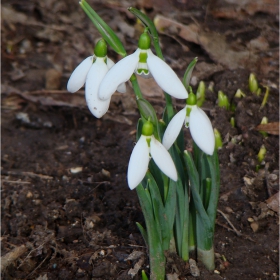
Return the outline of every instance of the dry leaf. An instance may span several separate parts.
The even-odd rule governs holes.
[[[204,32],[201,27],[195,24],[185,25],[179,23],[163,16],[156,16],[154,20],[158,32],[165,34],[173,38],[181,38],[187,41],[192,42],[198,44],[207,52],[211,59],[220,64],[223,65],[229,69],[236,69],[242,67],[251,68],[255,68],[259,59],[254,53],[245,49],[240,45],[238,47],[235,43],[235,50],[228,44],[224,35],[215,32],[207,31],[209,32]],[[237,49],[242,49],[238,52]]]
[[[255,1],[247,0],[240,0],[236,1],[228,0],[216,0],[210,2],[209,10],[212,15],[217,18],[226,18],[237,19],[241,20],[248,17],[248,15],[253,15],[259,12],[263,13],[267,13],[273,15],[278,15],[279,5],[277,0],[253,0]]]
[[[278,213],[279,216],[279,192],[275,194],[268,199],[266,201],[268,208],[269,208],[275,212]]]
[[[273,122],[266,124],[262,124],[258,125],[255,129],[259,131],[263,131],[268,133],[271,134],[275,135],[279,135],[279,122]]]

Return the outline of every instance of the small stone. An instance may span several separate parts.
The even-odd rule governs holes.
[[[104,169],[101,170],[102,175],[108,178],[112,177],[111,176],[110,172]]]
[[[254,219],[250,217],[246,220],[249,220],[247,221],[251,223],[254,222]]]
[[[225,207],[225,211],[230,214],[231,213],[233,213],[234,212],[232,208],[228,207]]]
[[[190,258],[189,261],[190,269],[190,273],[191,271],[192,276],[196,277],[200,276],[200,272],[198,268],[195,260]]]
[[[259,223],[257,222],[252,222],[250,225],[253,231],[253,232],[257,232],[259,229]]]
[[[70,171],[72,174],[76,174],[82,172],[83,168],[84,167],[74,167],[70,169]]]
[[[33,197],[32,191],[31,193],[29,190],[26,196],[26,198],[29,198]]]
[[[214,270],[215,275],[216,274],[220,274],[220,271],[216,270]]]

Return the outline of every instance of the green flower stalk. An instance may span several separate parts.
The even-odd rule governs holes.
[[[224,108],[228,110],[230,109],[230,104],[228,98],[222,91],[218,91],[218,106],[222,108]]]
[[[260,107],[260,111],[266,104],[268,99],[269,93],[269,87],[267,86],[265,86],[266,90],[262,103]]]

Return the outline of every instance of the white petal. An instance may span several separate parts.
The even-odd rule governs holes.
[[[152,74],[155,80],[162,89],[170,95],[176,98],[181,99],[185,99],[189,96],[188,95],[187,91],[180,80],[176,74],[163,60],[156,56],[150,51],[152,50],[148,50],[148,55],[147,62],[149,70]]]
[[[93,60],[93,56],[90,56],[81,62],[75,69],[71,75],[68,81],[67,86],[67,90],[72,93],[73,93],[79,90],[85,83],[87,75],[92,65]]]
[[[138,141],[132,152],[129,163],[127,176],[128,182],[129,187],[131,190],[135,188],[140,184],[144,177],[147,171],[149,162],[149,149],[148,144],[146,140],[146,137],[142,135]]]
[[[97,58],[95,62],[92,65],[87,76],[85,90],[85,94],[86,100],[88,107],[91,112],[95,117],[100,118],[106,113],[109,107],[110,102],[110,98],[104,101],[99,99],[98,96],[98,92],[99,86],[102,80],[108,71],[108,67],[105,63],[103,59],[104,58]]]
[[[108,56],[107,59],[107,65],[110,70],[115,64],[113,61],[114,60],[111,60]]]
[[[121,93],[126,93],[126,87],[125,83],[121,83],[117,88],[117,91]],[[107,65],[110,70],[115,64],[108,56],[107,58]]]
[[[150,145],[151,155],[153,159],[161,171],[170,178],[175,181],[177,181],[177,173],[176,168],[172,159],[169,153],[161,143],[152,136],[151,139]]]
[[[171,147],[177,138],[182,128],[184,121],[186,117],[186,107],[185,107],[177,113],[172,119],[169,123],[165,131],[163,138],[162,143],[167,150]]]
[[[215,141],[214,134],[211,122],[206,114],[203,110],[196,106],[194,106],[191,111],[189,121],[190,134],[191,133],[193,139],[199,148],[204,152],[209,155],[212,155],[214,150],[215,145]]]
[[[105,100],[111,97],[112,95],[116,90],[119,85],[129,80],[135,69],[139,60],[139,50],[137,50],[134,53],[124,58],[118,62],[109,70],[107,74],[104,78],[100,86],[99,93],[99,97],[103,100]]]

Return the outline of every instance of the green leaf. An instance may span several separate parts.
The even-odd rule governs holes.
[[[82,8],[91,20],[101,35],[115,52],[124,57],[125,56],[127,55],[123,45],[118,37],[114,32],[99,16],[90,6],[86,1],[87,0],[82,0],[79,2]]]
[[[159,40],[158,33],[154,24],[152,20],[143,13],[135,8],[131,7],[129,7],[128,10],[129,11],[134,15],[142,22],[145,27],[147,27],[150,34],[154,42],[154,44],[159,42]]]
[[[211,192],[209,200],[208,208],[207,209],[207,213],[214,229],[215,223],[217,208],[219,198],[220,186],[220,173],[218,155],[216,150],[215,150],[213,155],[211,156],[207,156],[207,160],[208,160],[211,177]]]
[[[157,126],[157,122],[158,122],[156,113],[152,105],[145,99],[139,98],[138,100],[137,98],[137,103],[140,113],[146,120],[150,119],[154,126]]]
[[[140,231],[143,238],[145,242],[147,247],[148,247],[148,238],[146,230],[144,229],[140,223],[136,222],[136,224],[139,230]]]
[[[197,244],[198,248],[203,249],[211,249],[213,242],[213,237],[214,229],[206,211],[205,211],[202,200],[198,191],[200,188],[199,183],[200,185],[199,175],[197,171],[193,160],[190,154],[186,150],[184,153],[184,159],[188,170],[189,180],[190,180],[191,192],[197,213],[197,220],[196,218],[197,228],[196,232],[197,236]]]
[[[148,243],[150,258],[150,270],[160,279],[164,279],[165,275],[165,262],[166,262],[163,249],[162,244],[160,240],[160,233],[155,221],[154,216],[153,206],[149,199],[146,198],[150,195],[148,190],[144,188],[142,184],[139,184],[136,189],[137,193],[143,213],[145,220],[148,239]]]
[[[138,108],[142,117],[146,120],[150,120],[154,126],[154,135],[156,139],[160,141],[161,140],[159,134],[159,128],[157,116],[155,111],[152,105],[146,100],[142,98],[140,98],[136,100]]]
[[[138,141],[142,134],[143,120],[140,118],[138,121],[137,125],[136,140]]]
[[[185,72],[183,79],[183,83],[186,88],[187,89],[188,89],[190,82],[191,76],[194,68],[198,60],[198,58],[197,57],[192,60],[192,61],[188,66]]]

